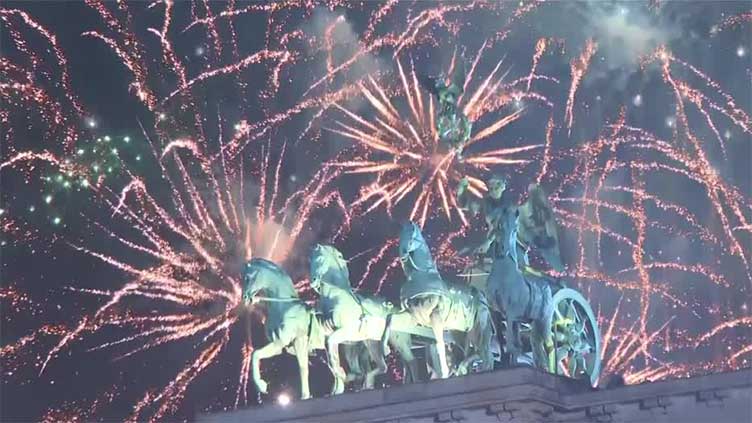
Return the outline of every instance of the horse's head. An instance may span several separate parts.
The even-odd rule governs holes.
[[[259,292],[263,291],[270,292],[274,295],[278,296],[283,295],[296,295],[293,286],[292,281],[286,273],[281,268],[271,261],[259,258],[254,258],[246,263],[243,270],[243,283],[242,300],[247,305],[253,303],[254,298]],[[283,291],[293,291],[285,294],[280,293]]]
[[[332,270],[337,271],[338,278],[349,282],[349,273],[346,261],[340,251],[333,246],[317,244],[310,253],[310,280],[311,286],[315,291],[320,293],[321,284],[324,282],[324,278],[327,273]]]
[[[499,258],[503,258],[510,256],[516,263],[517,259],[517,251],[516,247],[519,215],[518,209],[513,206],[506,206],[494,209],[491,216],[494,227],[495,243],[495,248],[493,252],[494,257]]]
[[[426,243],[418,226],[412,222],[407,222],[402,225],[399,240],[399,251],[400,259],[403,264],[409,261],[410,254],[416,251],[425,245]]]
[[[399,242],[399,256],[404,270],[409,263],[415,270],[429,271],[435,269],[428,245],[422,235],[420,228],[413,222],[406,222],[402,227]]]

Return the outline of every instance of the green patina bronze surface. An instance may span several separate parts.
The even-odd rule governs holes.
[[[448,151],[454,150],[461,157],[464,146],[471,139],[472,123],[461,111],[458,103],[464,91],[466,75],[464,62],[460,61],[448,82],[442,75],[437,78],[426,78],[423,85],[428,91],[437,96],[439,103],[436,119],[436,127],[440,144]]]
[[[266,313],[265,330],[269,343],[252,353],[252,377],[259,392],[267,393],[267,384],[260,376],[259,361],[287,351],[297,357],[300,370],[302,398],[308,398],[308,356],[312,350],[325,349],[334,377],[333,394],[343,393],[347,381],[362,380],[362,389],[373,389],[375,377],[386,372],[386,345],[392,345],[405,364],[405,381],[418,381],[417,361],[411,350],[415,347],[426,347],[426,364],[439,377],[465,374],[476,364],[481,371],[493,369],[492,341],[496,327],[505,327],[503,352],[513,365],[526,362],[553,373],[588,379],[595,385],[600,372],[600,334],[596,319],[587,301],[576,291],[565,287],[564,283],[528,266],[527,251],[535,251],[556,270],[563,269],[553,211],[541,186],[530,184],[527,201],[518,208],[509,200],[505,178],[495,174],[487,182],[488,191],[482,201],[474,201],[467,196],[467,180],[463,180],[457,190],[458,204],[475,214],[483,214],[486,229],[482,243],[466,250],[485,258],[471,270],[487,276],[476,277],[468,284],[455,284],[443,279],[419,227],[411,221],[404,225],[400,234],[399,256],[405,276],[397,306],[382,298],[355,292],[351,286],[348,265],[342,253],[333,246],[317,244],[310,253],[310,283],[318,298],[314,308],[301,301],[290,277],[275,263],[262,259],[253,259],[246,264],[243,275],[243,301],[247,304],[263,304]],[[504,324],[492,320],[492,308],[504,316]],[[340,363],[340,345],[343,345],[348,374]],[[450,86],[444,94],[450,98],[458,91]]]

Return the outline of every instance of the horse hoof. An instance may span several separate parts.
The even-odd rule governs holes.
[[[262,380],[257,382],[257,391],[262,394],[268,394],[268,383]]]
[[[391,351],[389,346],[387,345],[389,344],[385,344],[383,347],[383,352],[382,350],[383,356],[387,356],[389,355]]]
[[[332,396],[338,395],[343,393],[345,389],[345,387],[344,383],[337,380],[334,385],[330,394]]]

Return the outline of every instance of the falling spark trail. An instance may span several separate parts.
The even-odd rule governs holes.
[[[542,38],[537,41],[535,48],[535,53],[533,57],[533,62],[529,76],[528,75],[527,91],[530,91],[531,87],[538,64],[541,58],[545,52],[548,42],[547,38]]]
[[[567,104],[565,110],[565,118],[570,137],[574,119],[574,113],[573,111],[576,93],[579,86],[590,64],[590,62],[598,47],[596,42],[591,39],[586,42],[586,43],[580,56],[572,60],[570,64],[572,80],[568,96]]]
[[[262,51],[249,56],[237,63],[220,68],[205,72],[186,82],[184,86],[170,93],[163,101],[168,101],[183,92],[189,89],[196,84],[219,75],[224,75],[236,73],[253,64],[263,63],[263,61],[275,59],[280,62],[284,62],[290,59],[290,55],[286,52]]]
[[[524,58],[504,51],[535,10],[558,6],[539,2],[403,3],[391,0],[376,4],[329,0],[324,14],[315,1],[287,0],[262,4],[156,1],[145,4],[86,0],[96,19],[78,37],[108,50],[102,60],[115,62],[126,80],[111,100],[136,120],[141,130],[128,148],[118,145],[121,170],[110,178],[72,155],[114,122],[107,109],[88,110],[75,78],[78,65],[66,55],[75,45],[23,9],[0,9],[0,23],[8,35],[10,54],[0,59],[0,93],[8,107],[0,111],[4,147],[0,167],[4,181],[21,180],[4,191],[0,213],[3,248],[26,248],[36,255],[45,282],[55,278],[43,266],[72,254],[76,270],[60,301],[53,286],[35,284],[33,297],[22,289],[28,277],[0,294],[8,325],[38,316],[38,325],[0,348],[1,365],[16,377],[32,372],[34,384],[87,360],[93,352],[124,366],[153,363],[161,345],[179,353],[177,369],[156,384],[152,376],[133,385],[136,401],[123,417],[118,409],[127,397],[104,376],[90,386],[97,398],[81,397],[29,418],[47,421],[97,420],[106,415],[137,421],[184,420],[191,388],[221,376],[226,389],[209,398],[211,410],[244,406],[254,394],[250,378],[252,352],[251,325],[260,323],[261,313],[242,304],[239,264],[256,257],[274,260],[291,273],[297,290],[311,303],[311,289],[302,262],[312,241],[358,246],[367,252],[351,257],[353,286],[361,292],[390,292],[402,280],[395,240],[377,225],[384,219],[413,219],[429,234],[439,266],[463,275],[471,261],[457,252],[482,222],[455,195],[457,183],[466,176],[469,196],[481,199],[488,189],[483,181],[491,172],[514,174],[510,192],[517,195],[530,180],[545,186],[562,231],[577,239],[577,245],[562,245],[572,257],[563,277],[587,295],[603,326],[603,377],[620,373],[628,384],[741,368],[752,348],[744,339],[752,327],[745,304],[708,304],[706,289],[736,298],[748,293],[750,276],[748,237],[752,232],[752,203],[743,188],[711,165],[718,150],[728,165],[734,161],[738,143],[723,133],[750,135],[752,126],[749,110],[712,74],[660,46],[639,64],[657,64],[663,80],[656,80],[654,95],[676,106],[672,139],[663,139],[643,129],[623,110],[614,122],[591,122],[603,127],[595,139],[558,140],[559,130],[590,118],[578,115],[577,98],[594,94],[584,82],[598,45],[589,39],[570,63],[569,81],[543,74],[546,56],[571,40],[533,35],[534,46]],[[441,104],[419,83],[433,65],[425,60],[455,50],[443,74],[470,65],[457,106],[473,124],[472,136],[460,157],[440,143],[436,122]],[[59,174],[87,188],[48,196],[46,179]],[[710,31],[713,36],[752,22],[747,12],[727,17]],[[694,190],[691,199],[662,192],[657,180]],[[55,306],[71,297],[87,297],[76,310],[66,308],[61,323]],[[673,253],[677,243],[704,251],[707,261]],[[260,23],[265,36],[249,41],[236,30]],[[717,352],[711,360],[689,362],[682,354],[689,350]],[[100,279],[79,270],[99,265],[110,271]],[[492,27],[467,24],[491,16]],[[328,149],[341,140],[347,144],[332,155]],[[41,199],[48,205],[26,204],[24,198]],[[54,226],[44,212],[61,214]],[[475,53],[465,64],[465,46]],[[653,320],[668,312],[674,320]]]

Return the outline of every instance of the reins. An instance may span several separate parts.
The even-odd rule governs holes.
[[[293,297],[285,298],[260,297],[253,297],[252,302],[262,302],[260,301],[269,302],[293,302],[300,301],[300,298]]]

